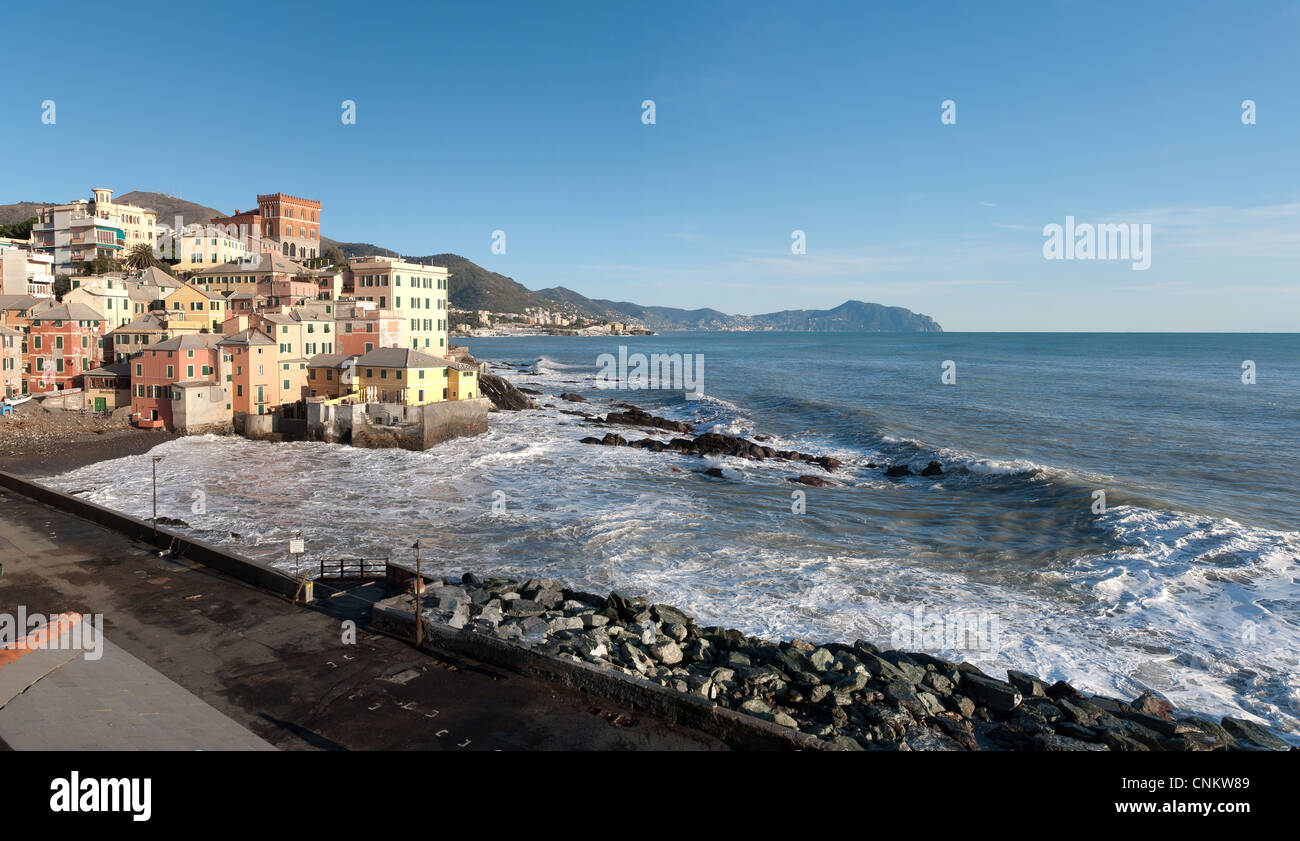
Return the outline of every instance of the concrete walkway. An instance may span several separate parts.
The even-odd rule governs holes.
[[[115,644],[101,661],[50,658],[38,650],[0,667],[0,677],[18,688],[0,689],[0,737],[14,747],[89,749],[97,746],[169,749],[269,746],[292,750],[629,750],[726,750],[718,738],[572,690],[454,655],[429,656],[403,641],[367,631],[369,602],[358,592],[322,599],[309,610],[189,560],[165,558],[118,533],[0,488],[0,556],[5,568],[0,584],[0,612],[103,614],[106,637]],[[345,620],[356,619],[357,627],[349,632]]]
[[[34,650],[0,668],[0,741],[15,750],[275,750],[271,745],[154,669],[105,639],[100,659],[90,660],[79,650]],[[16,685],[28,682],[35,672],[43,672],[17,694],[11,694]]]

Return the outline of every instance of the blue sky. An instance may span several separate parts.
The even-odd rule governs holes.
[[[323,234],[419,254],[454,251],[535,289],[561,284],[593,297],[743,313],[830,307],[854,297],[929,313],[949,330],[1089,330],[1294,331],[1300,323],[1300,3],[718,3],[124,4],[108,16],[75,2],[60,4],[57,26],[38,3],[7,9],[7,29],[42,35],[9,39],[3,54],[0,202],[70,200],[98,186],[166,192],[228,211],[252,206],[257,192],[281,191],[321,199]],[[1082,222],[1151,223],[1151,267],[1139,272],[1123,261],[1047,261],[1042,228],[1069,215]],[[141,73],[113,74],[135,56],[152,57]],[[56,101],[57,124],[41,124],[41,101]],[[941,101],[956,101],[956,124],[941,125]],[[1242,125],[1242,100],[1256,101],[1257,124]],[[339,120],[344,99],[356,101],[357,124]],[[793,230],[806,231],[807,253],[791,254]],[[506,232],[506,254],[492,254],[492,231]],[[640,121],[645,99],[655,100],[656,124]]]

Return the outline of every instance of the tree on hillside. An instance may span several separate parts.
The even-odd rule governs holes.
[[[337,245],[331,245],[324,250],[323,256],[325,261],[325,265],[334,266],[346,265],[347,261],[343,252]]]
[[[131,247],[125,258],[124,263],[127,268],[136,269],[143,269],[151,267],[165,268],[164,264],[154,253],[152,243],[137,243]]]
[[[16,239],[29,239],[32,228],[38,218],[34,216],[24,221],[0,226],[0,237]]]

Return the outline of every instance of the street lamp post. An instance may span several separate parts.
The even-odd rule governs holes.
[[[162,460],[165,456],[152,456],[152,463],[153,493],[153,515],[152,519],[153,525],[153,535],[156,544],[158,535],[157,528],[157,463]]]
[[[418,539],[413,545],[415,552],[416,562],[415,597],[416,637],[415,641],[417,648],[422,644],[422,632],[423,628],[422,611],[422,595],[423,585],[420,550],[420,543]]]

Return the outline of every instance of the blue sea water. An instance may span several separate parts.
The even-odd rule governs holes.
[[[541,412],[493,414],[490,433],[418,453],[208,437],[178,440],[159,447],[161,495],[186,509],[196,487],[208,502],[203,516],[181,516],[209,540],[242,533],[242,548],[277,560],[289,531],[305,528],[312,552],[402,556],[415,537],[445,570],[551,575],[587,589],[619,588],[685,607],[701,620],[768,636],[894,642],[974,662],[990,670],[1020,668],[1092,691],[1128,697],[1153,688],[1188,710],[1247,716],[1300,734],[1300,337],[1293,335],[1071,334],[867,334],[684,333],[642,337],[470,338],[473,355],[512,366],[502,374],[540,394]],[[561,409],[603,413],[619,400],[729,435],[766,436],[768,445],[833,456],[845,462],[824,489],[786,481],[820,469],[781,461],[712,460],[577,443],[604,431]],[[688,400],[681,391],[597,389],[598,356],[626,352],[700,354],[704,397]],[[61,487],[89,488],[89,498],[140,515],[150,506],[148,484],[110,481],[100,466],[57,477]],[[905,463],[918,470],[934,459],[944,464],[943,476],[885,478],[882,466]],[[147,457],[125,458],[120,470],[148,475]],[[1245,360],[1254,362],[1255,383],[1241,380]],[[945,361],[954,362],[955,383],[942,382]],[[584,395],[588,403],[560,400],[566,391]],[[973,619],[980,633],[954,636]]]

